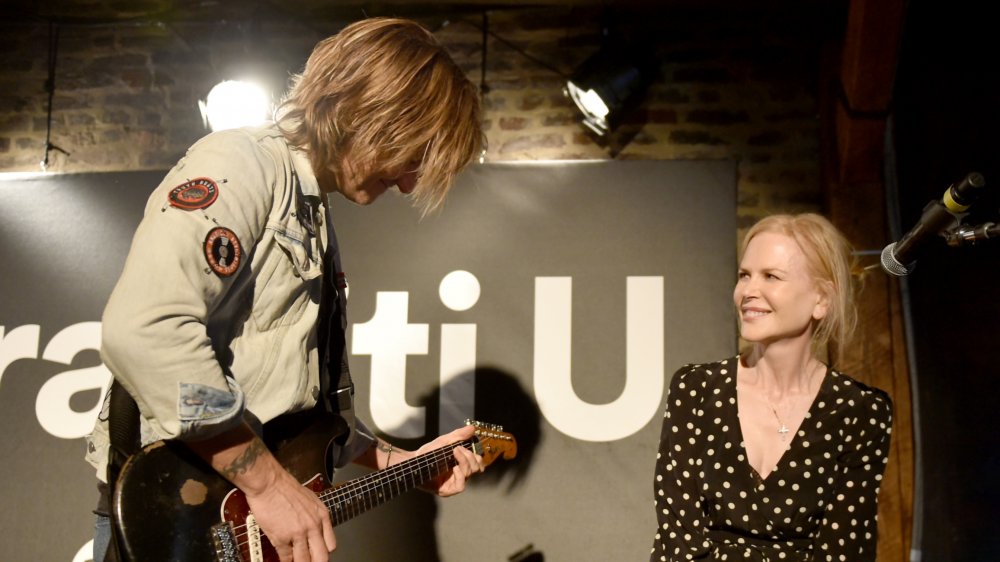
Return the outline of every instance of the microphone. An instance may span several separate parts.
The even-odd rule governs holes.
[[[881,254],[881,265],[887,273],[897,276],[909,275],[915,268],[916,257],[925,245],[938,236],[942,236],[944,231],[956,221],[957,215],[966,212],[979,193],[979,189],[986,185],[982,174],[972,172],[960,182],[949,186],[940,200],[933,200],[926,205],[917,224],[897,242],[890,244],[884,248]]]

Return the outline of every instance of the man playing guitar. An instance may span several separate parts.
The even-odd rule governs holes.
[[[479,152],[483,141],[478,91],[430,33],[412,21],[378,18],[357,22],[318,44],[277,112],[274,124],[212,133],[192,146],[150,197],[123,270],[103,316],[102,359],[137,407],[135,430],[142,445],[164,440],[183,445],[244,494],[255,519],[283,562],[325,562],[336,545],[330,513],[319,498],[281,465],[261,438],[263,425],[295,413],[319,410],[342,417],[347,431],[334,441],[328,463],[341,467],[350,461],[378,470],[472,437],[476,429],[466,425],[412,452],[398,449],[380,439],[353,417],[351,382],[344,349],[346,282],[325,196],[335,192],[360,205],[370,204],[393,185],[426,213],[441,205],[457,173]],[[462,492],[469,476],[482,470],[482,457],[460,445],[448,470],[423,485],[444,497]],[[89,440],[87,456],[106,482],[113,428],[121,423],[109,400]],[[103,483],[93,559],[105,560],[112,488]]]

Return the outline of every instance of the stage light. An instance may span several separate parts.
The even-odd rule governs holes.
[[[259,85],[244,81],[228,80],[219,83],[211,90],[204,101],[199,100],[199,105],[203,118],[212,131],[217,131],[245,126],[261,124],[269,118],[271,107],[270,100],[264,89]]]
[[[653,79],[655,72],[655,61],[648,52],[619,43],[609,43],[589,58],[575,71],[566,84],[566,93],[572,99],[584,116],[582,123],[601,138],[609,135],[634,108]]]

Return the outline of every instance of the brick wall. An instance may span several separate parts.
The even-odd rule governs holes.
[[[647,38],[660,61],[660,75],[647,96],[645,125],[614,157],[625,159],[732,159],[738,163],[738,210],[741,230],[765,213],[816,210],[821,206],[818,93],[823,45],[839,39],[839,18],[816,12],[781,14],[695,13],[653,14],[607,26]],[[241,56],[265,61],[277,96],[288,73],[300,68],[314,43],[343,25],[288,17],[262,22],[133,21],[124,23],[59,26],[50,142],[71,154],[50,151],[49,171],[80,172],[168,168],[193,141],[206,133],[197,103]],[[490,12],[486,70],[486,126],[489,143],[488,161],[602,159],[613,157],[583,131],[572,103],[561,91],[566,76],[600,44],[602,17],[594,9],[538,8]],[[46,23],[0,24],[0,172],[37,171],[45,152],[48,99],[46,91],[50,30]],[[423,20],[447,46],[477,84],[481,81],[482,16],[475,14],[445,21],[441,18]]]

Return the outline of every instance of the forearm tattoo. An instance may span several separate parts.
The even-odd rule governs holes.
[[[226,467],[220,472],[223,476],[231,481],[235,477],[241,474],[246,473],[258,458],[268,451],[260,439],[255,438],[250,441],[249,445],[242,454],[237,457]]]

